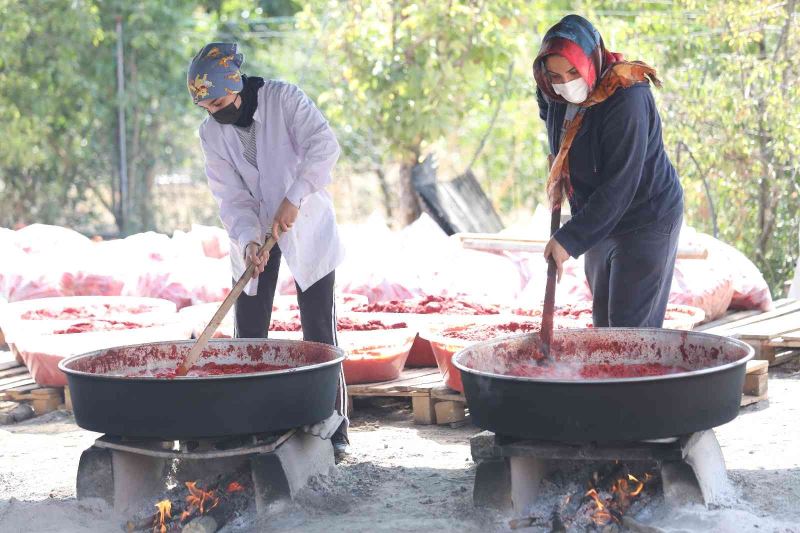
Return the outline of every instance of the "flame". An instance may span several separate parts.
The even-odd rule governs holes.
[[[595,489],[593,488],[586,492],[585,496],[591,497],[594,502],[596,509],[591,518],[596,525],[607,525],[612,521],[613,517],[611,513],[607,509],[606,505],[602,500]]]
[[[628,477],[629,480],[637,483],[637,487],[632,491],[628,493],[628,496],[635,497],[639,495],[642,491],[644,489],[645,483],[640,481],[634,476],[629,474]]]
[[[585,495],[593,500],[595,508],[591,518],[596,525],[600,526],[609,525],[612,521],[618,523],[622,515],[628,510],[632,503],[632,499],[637,497],[641,494],[645,487],[646,483],[654,478],[647,472],[644,477],[644,481],[641,481],[634,476],[629,474],[616,480],[612,485],[610,489],[610,497],[603,499],[594,487],[589,489]]]
[[[219,498],[215,495],[214,491],[205,491],[197,486],[197,482],[186,482],[185,484],[190,493],[186,498],[187,508],[181,515],[181,523],[198,511],[201,516],[214,508],[219,504]]]
[[[228,493],[241,492],[245,490],[245,489],[242,485],[237,482],[231,482],[228,486],[226,490]]]
[[[154,505],[158,511],[157,523],[154,523],[153,532],[156,533],[167,533],[167,528],[165,522],[165,518],[171,518],[171,508],[172,506],[170,500],[163,500]]]

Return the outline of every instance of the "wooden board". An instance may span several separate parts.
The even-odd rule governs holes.
[[[4,395],[8,398],[14,400],[15,393],[24,392],[28,391],[33,390],[40,387],[32,378],[28,378],[23,381],[18,382],[13,384],[8,388],[4,390],[0,391],[0,396]]]
[[[755,375],[768,373],[768,369],[769,365],[767,361],[759,360],[753,360],[747,361],[746,368],[746,375],[757,374]]]
[[[31,376],[27,374],[22,375],[13,377],[14,378],[6,378],[6,381],[0,385],[0,392],[9,390],[13,390],[21,386],[29,384],[35,382]]]
[[[350,385],[346,388],[349,396],[399,396],[403,397],[424,396],[430,396],[431,389],[442,384],[442,377],[437,368],[419,368],[404,370],[399,377],[395,380],[385,382]]]
[[[466,403],[466,399],[464,395],[441,384],[431,390],[431,396],[436,399],[443,400],[456,401]]]
[[[770,366],[776,366],[781,365],[800,357],[800,350],[789,350],[776,353],[770,362]]]
[[[738,325],[729,329],[725,333],[728,335],[740,338],[757,339],[769,339],[780,336],[784,333],[792,332],[796,330],[800,327],[800,309],[787,314],[745,325]]]
[[[777,337],[770,339],[770,345],[778,347],[796,347],[800,348],[800,329],[795,330],[784,333],[782,333]]]
[[[11,360],[13,361],[7,361],[0,363],[0,371],[4,371],[9,369],[20,368],[25,368],[24,366],[19,364],[16,360]]]
[[[800,311],[800,301],[790,300],[782,303],[773,310],[768,312],[760,312],[746,311],[734,313],[731,317],[737,315],[742,318],[730,321],[726,320],[730,317],[724,317],[718,321],[712,322],[704,325],[697,329],[707,333],[720,334],[729,334],[732,330],[737,330],[746,326],[785,316]],[[789,331],[798,327],[790,328],[783,331]],[[796,318],[800,321],[800,315]]]
[[[513,237],[490,233],[458,233],[454,236],[459,239],[463,248],[484,251],[513,251],[535,253],[544,251],[547,240],[529,239]],[[708,251],[705,247],[678,247],[677,259],[704,259],[708,258]]]
[[[746,375],[743,389],[743,393],[747,395],[758,396],[765,394],[768,390],[768,376],[767,372],[762,374],[752,374]]]
[[[764,400],[768,399],[768,393],[764,393],[764,394],[760,396],[742,395],[742,399],[740,403],[740,407],[745,407]]]
[[[2,379],[23,374],[27,374],[28,372],[27,368],[18,364],[17,366],[0,371],[0,379]]]
[[[716,320],[702,324],[694,328],[695,331],[703,331],[709,333],[714,333],[716,332],[711,330],[724,331],[725,326],[744,319],[763,314],[763,312],[759,310],[749,310],[745,311],[738,311],[729,313]]]
[[[437,368],[416,368],[404,370],[398,379],[392,381],[376,383],[351,385],[347,386],[348,398],[357,397],[410,397],[412,401],[412,410],[415,423],[424,425],[437,424],[448,424],[454,427],[465,424],[466,414],[466,401],[463,395],[444,386],[442,377]]]

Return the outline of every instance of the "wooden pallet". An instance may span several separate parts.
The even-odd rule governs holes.
[[[465,411],[466,401],[463,395],[444,387],[442,377],[437,368],[414,368],[404,370],[396,380],[377,383],[350,385],[346,389],[350,398],[357,397],[410,397],[412,402],[412,409],[415,423],[424,425],[437,424],[445,424],[458,425],[464,422],[466,418]]]
[[[37,416],[60,408],[64,403],[64,397],[63,388],[42,387],[35,382],[26,368],[15,361],[0,363],[0,401],[12,401],[17,402],[30,401]]]
[[[783,363],[800,355],[800,301],[791,299],[783,299],[775,302],[774,309],[768,312],[744,311],[732,313],[716,321],[699,326],[696,330],[721,335],[737,338],[753,346],[755,353],[755,358],[768,361],[771,366]]]
[[[748,362],[740,407],[744,407],[764,400],[768,399],[768,374],[769,362],[755,359]]]

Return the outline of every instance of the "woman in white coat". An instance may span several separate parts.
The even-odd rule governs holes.
[[[331,183],[331,171],[340,153],[339,145],[325,118],[310,99],[296,85],[244,75],[239,71],[244,58],[234,43],[209,43],[193,58],[188,71],[188,87],[195,104],[204,108],[209,114],[199,128],[209,186],[219,206],[221,220],[231,239],[231,256],[234,279],[242,275],[248,259],[256,265],[255,275],[235,304],[235,334],[237,338],[266,338],[281,259],[285,259],[295,280],[304,339],[336,345],[336,315],[334,305],[335,269],[343,260],[343,248],[338,235],[333,205],[325,186]],[[345,453],[347,441],[344,385],[343,380],[336,409],[344,419],[332,439],[337,454]],[[259,257],[258,249],[270,234],[278,236],[277,245]]]

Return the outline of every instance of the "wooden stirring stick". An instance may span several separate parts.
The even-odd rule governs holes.
[[[540,335],[541,344],[540,348],[546,362],[552,362],[550,350],[553,335],[554,323],[554,310],[556,283],[557,266],[555,261],[551,255],[548,261],[547,278],[543,310]],[[559,203],[552,211],[551,218],[551,238],[560,227],[561,215],[561,207]]]
[[[178,368],[176,372],[176,376],[185,376],[191,368],[197,361],[200,355],[232,306],[252,277],[256,266],[248,260],[247,268],[222,303],[193,346],[188,354]],[[271,235],[257,252],[259,256],[266,250],[271,250],[276,243],[276,239]]]

